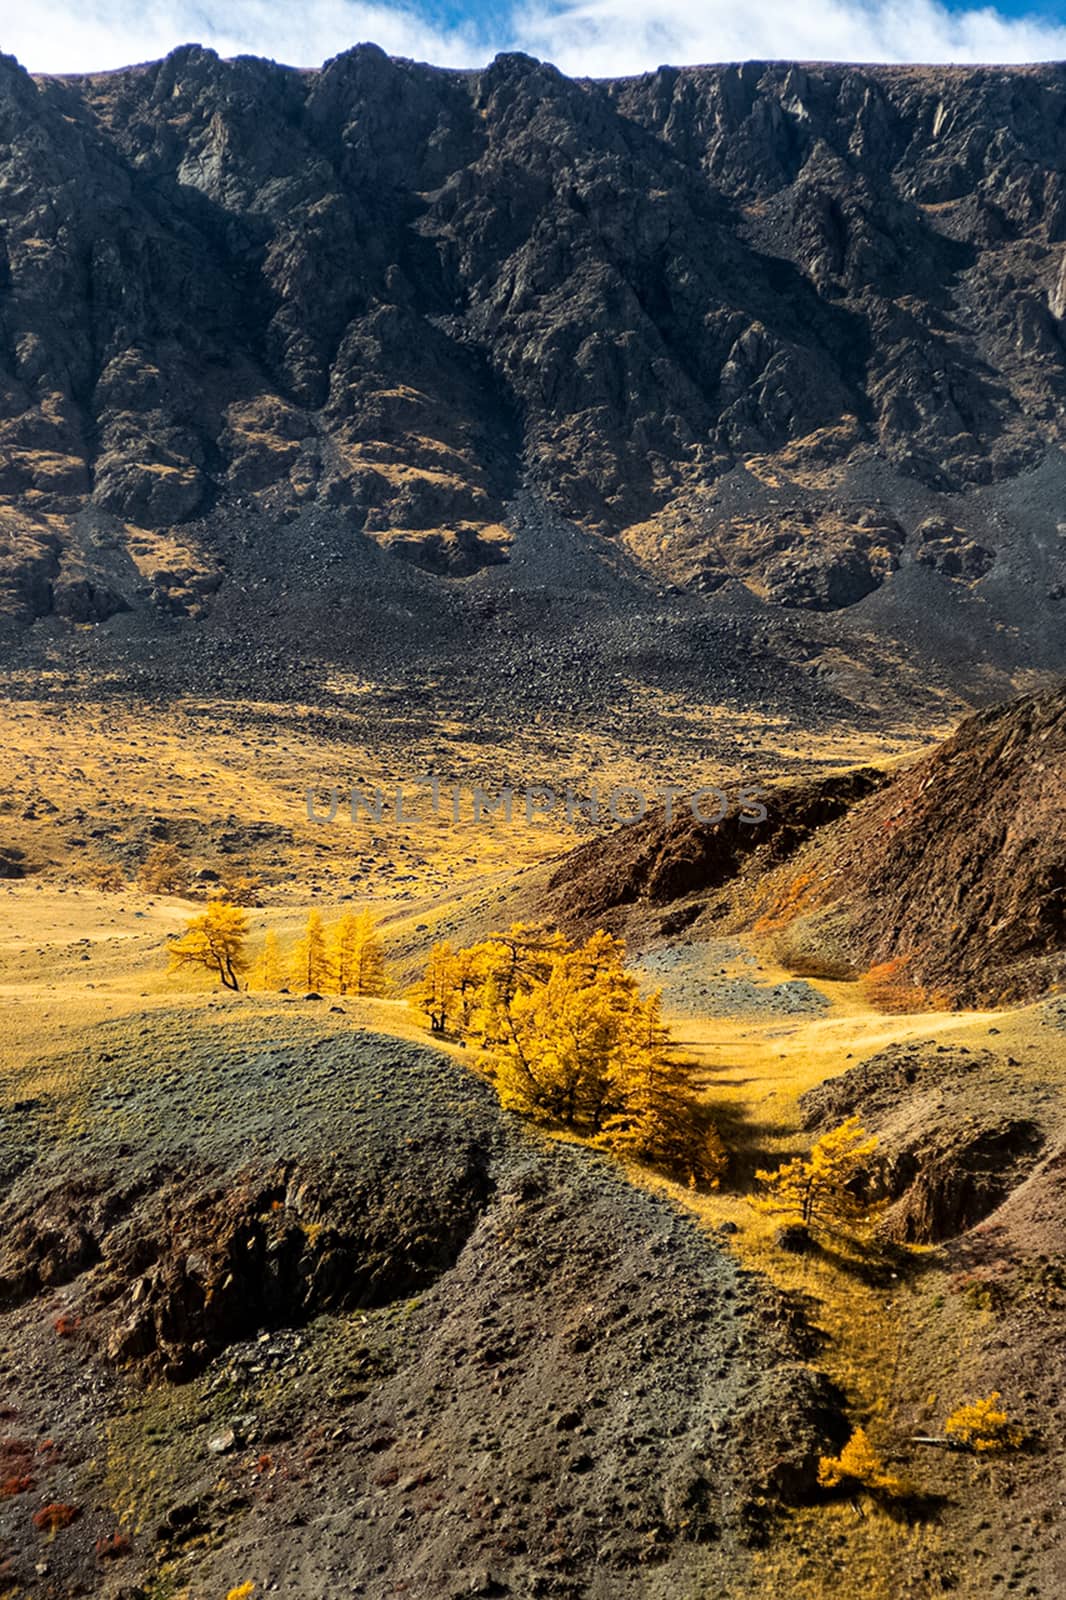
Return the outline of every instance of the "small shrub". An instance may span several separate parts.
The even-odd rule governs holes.
[[[8,1498],[31,1490],[34,1486],[34,1480],[30,1474],[13,1474],[0,1482],[0,1499]]]
[[[102,1537],[96,1541],[95,1550],[97,1558],[101,1560],[117,1559],[129,1553],[132,1547],[130,1539],[119,1530],[110,1535]]]
[[[870,1443],[865,1430],[856,1428],[838,1457],[822,1457],[819,1462],[818,1481],[823,1488],[863,1489],[892,1498],[899,1498],[911,1493],[908,1484],[901,1478],[888,1472],[879,1456]]]
[[[32,1519],[34,1526],[38,1529],[52,1534],[71,1525],[80,1515],[80,1507],[54,1502],[46,1505],[35,1513]]]
[[[1024,1438],[1023,1430],[1010,1421],[1007,1412],[1000,1406],[1001,1396],[997,1390],[985,1398],[961,1405],[947,1418],[944,1428],[945,1434],[967,1448],[979,1453],[992,1453],[1020,1448]]]
[[[77,881],[89,888],[104,892],[120,892],[125,886],[126,881],[124,867],[119,862],[90,862],[80,867],[74,875]]]
[[[235,1587],[229,1591],[226,1600],[249,1600],[252,1595],[255,1588],[255,1582],[250,1580]]]

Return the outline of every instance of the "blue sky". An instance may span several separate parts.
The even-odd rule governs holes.
[[[97,70],[157,57],[181,42],[198,41],[228,55],[250,51],[301,66],[314,65],[361,40],[372,39],[388,51],[446,65],[480,66],[499,49],[522,49],[578,74],[611,75],[649,70],[664,62],[679,64],[769,57],[813,60],[1011,62],[1066,58],[1066,0],[999,0],[995,5],[969,0],[787,0],[449,0],[137,0],[0,0],[0,46],[35,72]]]

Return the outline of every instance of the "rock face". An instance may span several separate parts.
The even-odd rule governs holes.
[[[1014,700],[964,721],[949,740],[889,778],[868,769],[771,789],[762,796],[768,816],[751,826],[736,806],[715,826],[698,823],[682,800],[671,823],[661,813],[572,850],[554,871],[539,909],[566,925],[669,905],[662,932],[679,932],[712,910],[734,927],[776,935],[778,954],[794,971],[847,978],[872,969],[919,1005],[939,1000],[972,1004],[1031,996],[1060,984],[1066,974],[1066,688]],[[728,889],[718,906],[691,897]]]
[[[723,792],[717,801],[714,792],[697,801],[702,816],[708,816],[729,800],[729,810],[719,823],[700,821],[689,803],[682,801],[669,821],[664,807],[640,822],[571,850],[549,880],[542,912],[565,926],[590,926],[622,908],[642,903],[656,908],[722,887],[743,872],[757,876],[786,860],[818,830],[846,814],[849,807],[878,788],[883,779],[875,769],[858,769],[841,775],[784,786],[763,797],[767,805],[748,808]],[[679,928],[696,919],[677,912]],[[697,916],[706,906],[698,902],[692,908]]]
[[[826,843],[815,873],[814,897],[846,898],[853,948],[863,964],[895,963],[906,978],[969,1003],[1015,998],[1053,987],[1066,973],[1066,689],[1026,697],[964,721],[952,738],[853,811]]]
[[[995,554],[972,540],[960,529],[944,518],[928,517],[919,524],[915,537],[914,557],[916,561],[951,577],[972,580],[982,578],[995,562]]]
[[[0,201],[5,219],[0,304],[0,597],[24,621],[48,612],[67,572],[133,606],[168,605],[166,574],[185,568],[218,582],[232,512],[281,525],[315,507],[433,572],[455,577],[507,558],[507,503],[523,481],[570,520],[625,541],[641,562],[699,590],[736,578],[772,604],[816,610],[847,608],[886,585],[911,554],[945,582],[980,579],[1007,533],[986,496],[962,550],[917,527],[944,499],[990,492],[1059,453],[1066,393],[1062,290],[1066,241],[1066,74],[1061,67],[961,70],[770,65],[672,70],[618,82],[575,82],[526,56],[501,56],[481,72],[453,72],[397,61],[364,44],[309,72],[184,46],[160,62],[96,76],[33,79],[9,57],[0,62]],[[1031,495],[1020,500],[1022,562],[1036,563],[1049,605],[1066,575],[1027,548],[1047,509]],[[209,585],[179,615],[211,604]]]

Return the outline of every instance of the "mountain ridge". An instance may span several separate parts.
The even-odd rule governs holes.
[[[228,580],[229,528],[254,547],[262,528],[292,529],[294,570],[306,517],[328,518],[342,549],[364,538],[443,577],[465,577],[510,559],[520,495],[625,549],[650,579],[700,595],[738,584],[775,612],[862,610],[890,638],[932,615],[960,613],[988,652],[1028,623],[1042,641],[1015,663],[1058,668],[1066,564],[1058,522],[1066,387],[1066,72],[1059,66],[993,69],[812,67],[787,63],[668,69],[626,80],[575,81],[527,56],[503,55],[481,72],[423,67],[361,45],[312,72],[185,46],[158,62],[104,74],[33,79],[7,57],[0,71],[0,201],[5,216],[0,349],[0,608],[23,623],[45,616],[96,624],[122,612],[202,618]]]

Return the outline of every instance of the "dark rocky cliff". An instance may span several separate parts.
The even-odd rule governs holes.
[[[314,511],[334,514],[341,539],[368,537],[434,571],[458,576],[507,558],[513,534],[507,507],[520,487],[584,528],[619,542],[654,575],[706,593],[734,578],[771,605],[832,611],[896,586],[904,597],[928,584],[1019,598],[1047,640],[1059,635],[1066,574],[1057,525],[1066,380],[1066,68],[930,69],[765,64],[672,70],[618,82],[576,82],[524,56],[502,56],[481,72],[453,72],[395,60],[365,44],[310,72],[185,46],[159,62],[94,77],[33,79],[9,57],[0,62],[0,591],[8,612],[97,622],[125,606],[201,615],[225,577],[224,533],[234,516],[280,528]]]

